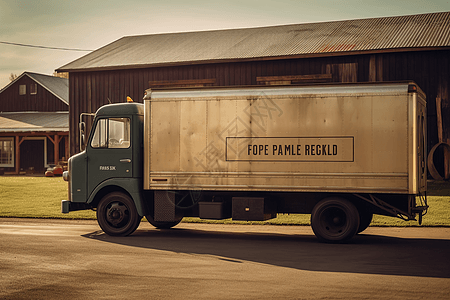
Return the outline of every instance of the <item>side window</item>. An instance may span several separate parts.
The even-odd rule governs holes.
[[[126,118],[110,118],[109,121],[109,144],[108,148],[128,148],[130,145],[130,119]]]
[[[91,147],[96,148],[106,148],[107,146],[107,128],[106,123],[107,125],[107,119],[100,119],[97,123],[93,137],[91,143]]]
[[[91,148],[129,148],[130,144],[130,118],[110,118],[108,119],[100,119],[97,123],[91,143]]]

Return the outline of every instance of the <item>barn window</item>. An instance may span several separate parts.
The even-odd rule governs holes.
[[[14,167],[14,142],[13,138],[0,138],[0,167]]]
[[[19,85],[19,95],[26,95],[26,85]]]
[[[37,94],[37,84],[31,84],[30,87],[30,94]]]

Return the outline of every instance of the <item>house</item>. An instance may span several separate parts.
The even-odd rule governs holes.
[[[24,72],[12,82],[0,90],[0,174],[7,173],[17,174],[25,172],[44,172],[49,165],[55,164],[68,158],[69,113],[68,98],[68,79],[28,72]]]
[[[70,154],[79,152],[78,121],[79,113],[91,113],[109,102],[123,102],[128,95],[136,101],[141,101],[144,92],[147,88],[166,86],[179,86],[283,84],[337,82],[360,82],[414,80],[426,94],[428,114],[428,149],[440,141],[450,139],[450,118],[446,117],[450,115],[449,89],[450,83],[450,12],[339,21],[252,28],[130,36],[124,37],[59,68],[56,72],[69,72]],[[444,131],[442,137],[438,136],[438,112],[436,102],[442,110]]]

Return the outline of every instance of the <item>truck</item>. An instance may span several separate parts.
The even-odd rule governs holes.
[[[98,224],[107,235],[124,236],[134,233],[144,215],[154,227],[168,229],[176,225],[185,217],[198,217],[202,219],[230,219],[244,221],[265,221],[283,214],[311,214],[311,228],[320,242],[344,243],[368,227],[374,214],[396,217],[407,221],[418,220],[420,224],[428,208],[426,196],[427,183],[426,146],[426,96],[415,82],[373,82],[366,83],[216,87],[156,89],[147,89],[142,103],[129,102],[109,104],[99,108],[95,114],[87,141],[85,142],[85,126],[80,115],[80,142],[86,149],[68,159],[68,169],[62,177],[69,182],[69,200],[62,200],[62,213],[88,209],[95,209]]]

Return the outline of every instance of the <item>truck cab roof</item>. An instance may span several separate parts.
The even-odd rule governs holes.
[[[126,115],[132,115],[134,114],[139,115],[143,115],[144,113],[144,105],[140,103],[136,103],[132,102],[134,103],[119,103],[111,104],[103,106],[97,110],[96,115],[99,116],[105,116]]]

